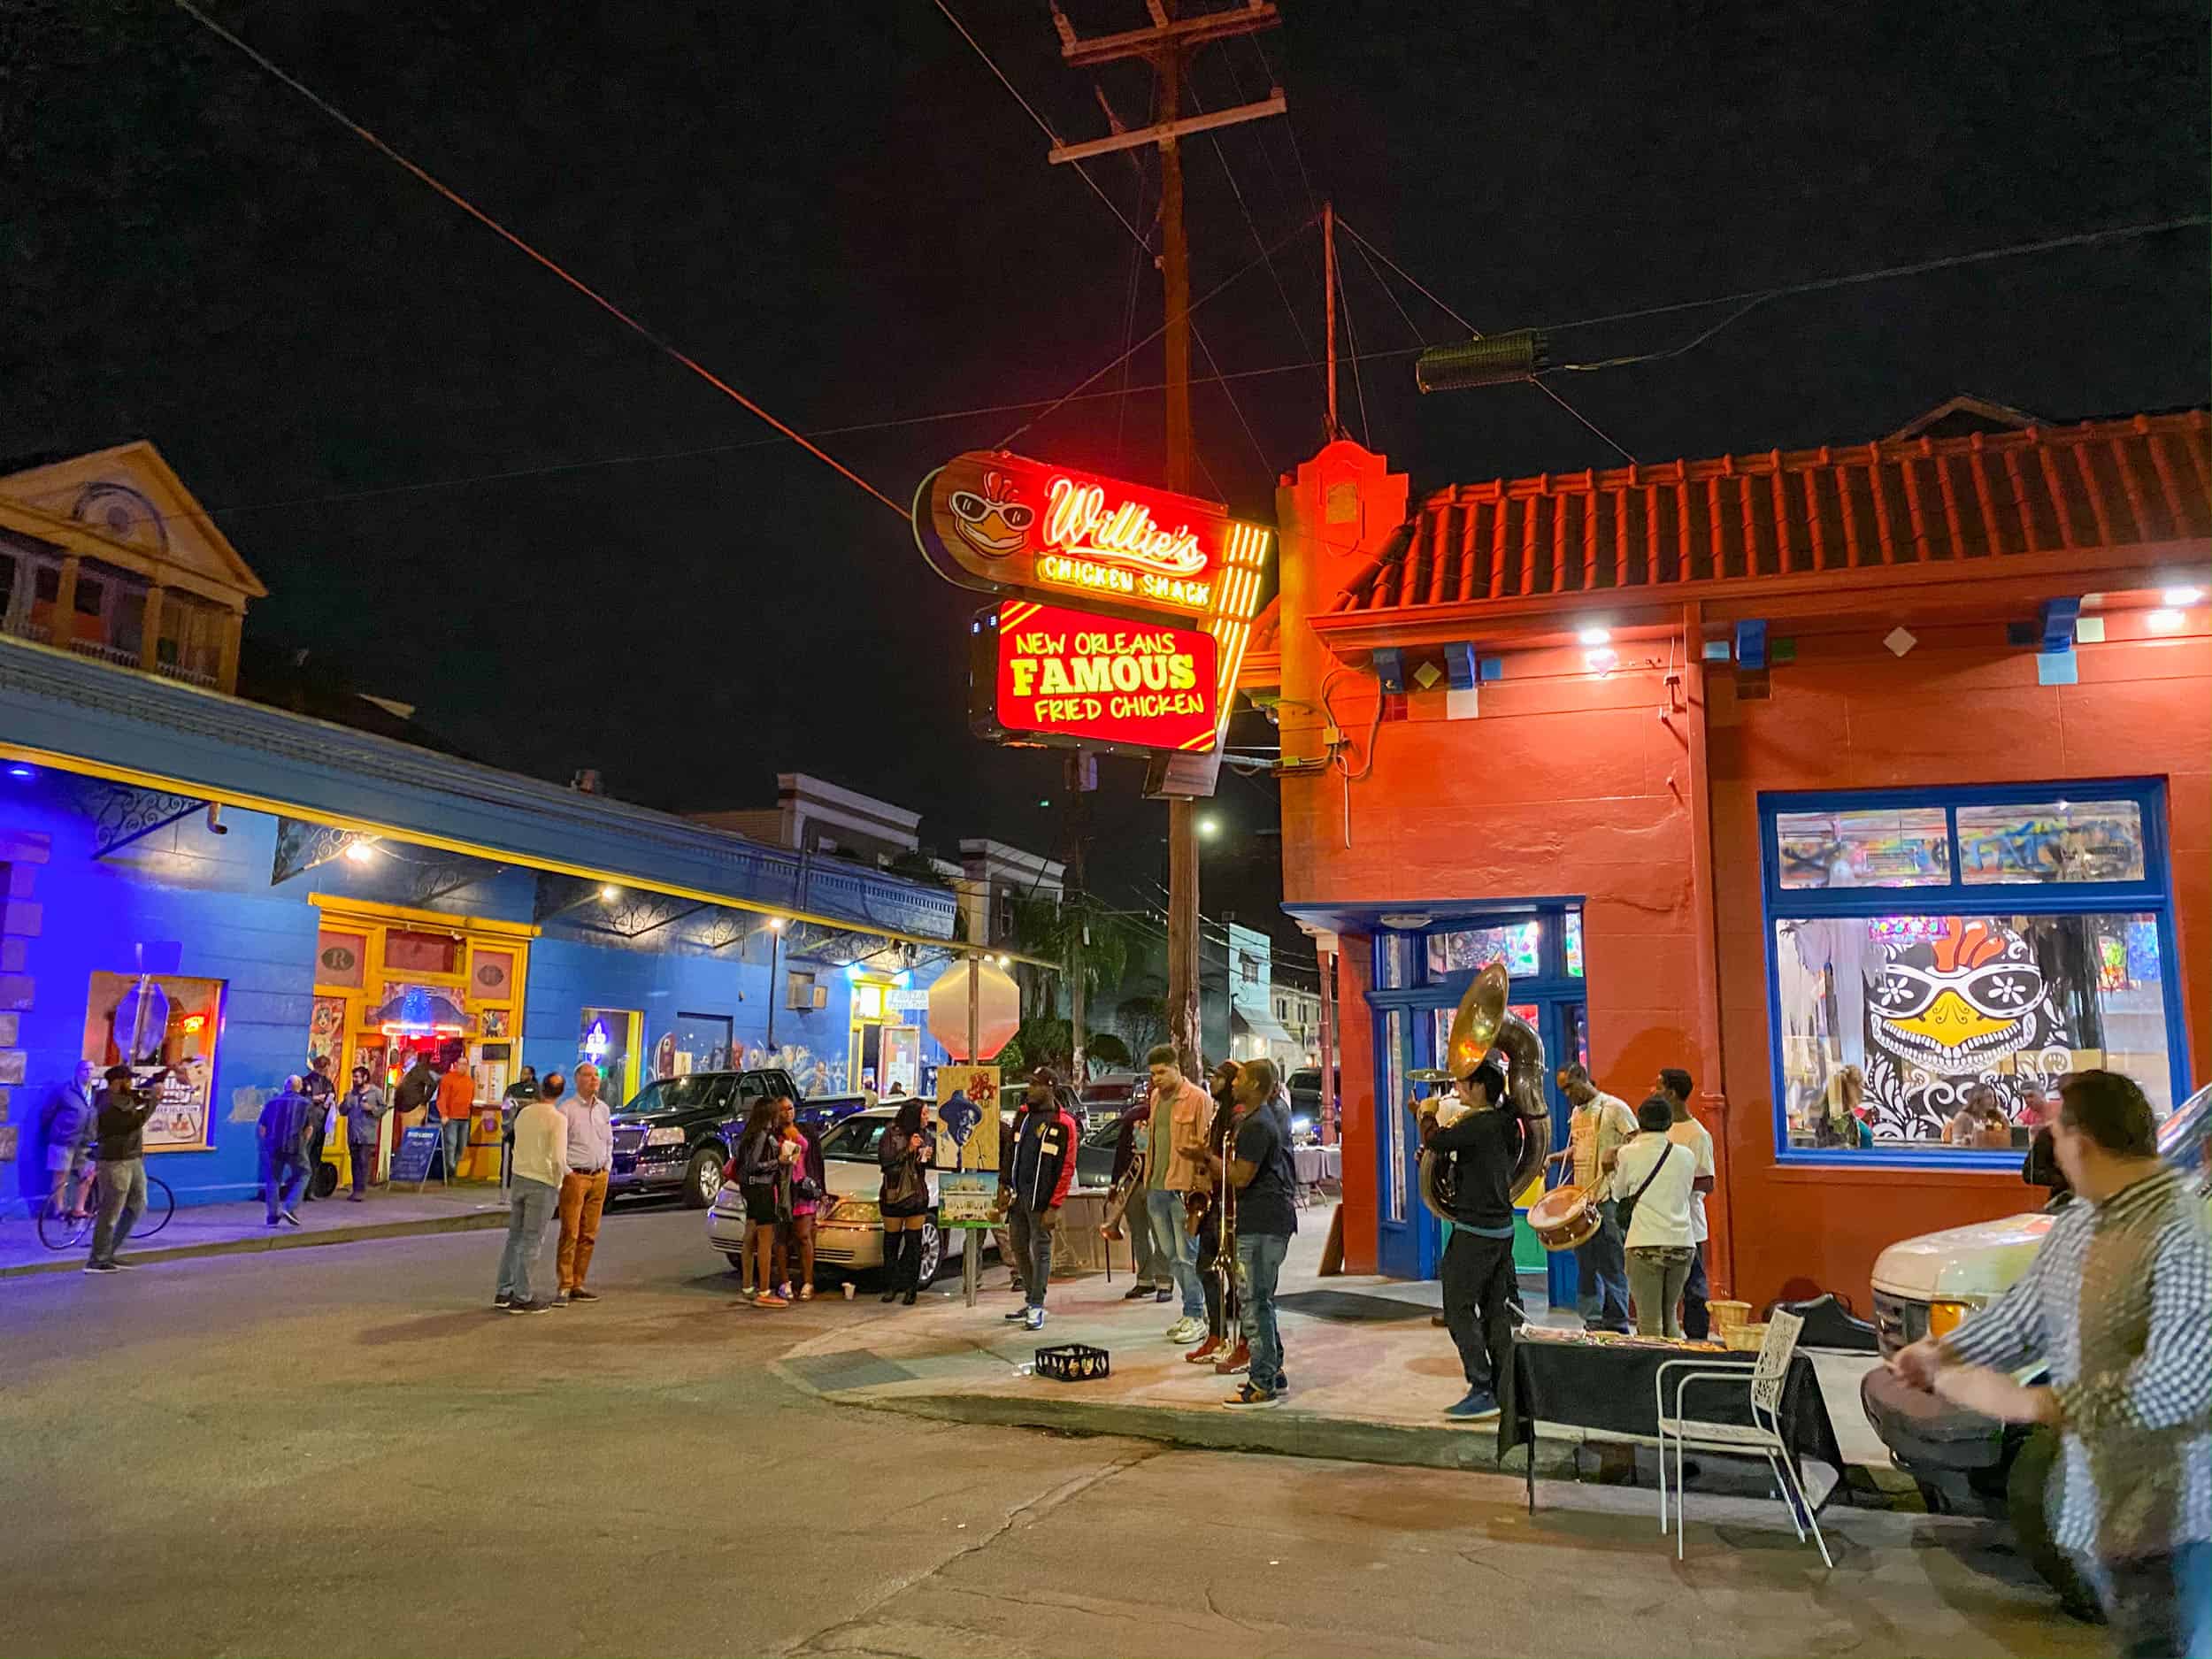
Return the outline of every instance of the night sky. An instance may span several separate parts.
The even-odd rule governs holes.
[[[619,796],[674,809],[768,803],[778,770],[806,770],[919,809],[941,849],[977,833],[1044,849],[1059,833],[1059,760],[985,748],[966,734],[964,622],[979,602],[929,574],[900,519],[619,327],[170,6],[148,0],[15,0],[0,13],[1,459],[153,439],[273,589],[250,622],[261,643],[309,647],[484,759],[557,780],[595,765]],[[1333,197],[1343,217],[1479,328],[1546,325],[2206,209],[2206,6],[2053,4],[1704,6],[1282,0],[1286,27],[1199,57],[1194,96],[1210,110],[1285,86],[1292,115],[1187,142],[1194,292],[1203,294]],[[821,441],[898,501],[942,458],[1007,438],[1022,412],[890,426],[924,415],[1057,396],[1125,347],[1158,323],[1157,280],[1129,238],[928,0],[838,4],[215,0],[222,22],[780,416]],[[1877,437],[1960,390],[2056,419],[2202,403],[2208,384],[2207,236],[2198,230],[1773,302],[1676,360],[1553,381],[1594,423],[1643,461]],[[1321,439],[1319,252],[1310,232],[1204,305],[1198,327],[1224,370],[1281,368],[1196,395],[1201,489],[1271,518],[1272,480]],[[1416,487],[1612,462],[1607,444],[1530,388],[1419,398],[1398,355],[1371,358],[1343,392],[1347,425],[1413,474]],[[1064,137],[1102,134],[1096,85],[1137,125],[1150,97],[1144,71],[1066,69],[1043,0],[957,0],[954,10]],[[1068,403],[1014,447],[1141,479],[1158,476],[1159,396],[1142,392]],[[1348,309],[1359,349],[1377,355],[1455,335],[1447,315],[1347,244]],[[1134,764],[1106,764],[1095,817],[1102,885],[1132,897],[1159,866],[1163,810],[1138,802]],[[1554,358],[1591,358],[1672,346],[1726,314],[1723,308],[1556,333]],[[1273,841],[1249,839],[1206,896],[1255,920],[1272,903]],[[1110,156],[1091,174],[1139,226],[1149,226],[1157,171]],[[1271,787],[1225,779],[1218,808],[1233,832],[1273,825]],[[1138,0],[1069,0],[1085,33],[1141,26]],[[1129,382],[1156,384],[1157,350],[1137,354]]]

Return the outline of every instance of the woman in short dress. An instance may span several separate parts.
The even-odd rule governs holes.
[[[886,1287],[879,1300],[913,1305],[919,1289],[923,1238],[930,1202],[926,1171],[933,1158],[933,1138],[927,1125],[924,1104],[917,1098],[902,1102],[878,1150],[882,1174],[879,1202],[884,1233]]]

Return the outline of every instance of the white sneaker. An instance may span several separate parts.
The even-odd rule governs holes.
[[[1206,1334],[1208,1328],[1203,1320],[1187,1317],[1179,1320],[1165,1332],[1165,1340],[1172,1343],[1182,1345],[1195,1341]]]
[[[1042,1330],[1046,1318],[1046,1312],[1042,1308],[1032,1308],[1026,1309],[1024,1320],[1025,1327],[1030,1331]]]

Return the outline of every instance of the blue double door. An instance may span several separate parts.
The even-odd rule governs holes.
[[[1406,992],[1370,994],[1375,1010],[1379,1103],[1379,1262],[1381,1272],[1394,1278],[1435,1277],[1444,1239],[1443,1227],[1419,1200],[1417,1128],[1404,1105],[1409,1094],[1429,1093],[1430,1087],[1408,1084],[1409,1072],[1439,1066],[1468,975]],[[1544,1089],[1550,1105],[1552,1149],[1566,1145],[1568,1104],[1558,1092],[1553,1073],[1571,1060],[1587,1061],[1586,1004],[1579,979],[1558,986],[1515,986],[1512,1009],[1534,1025],[1544,1043]],[[1571,1308],[1576,1297],[1576,1262],[1569,1252],[1548,1257],[1549,1300]]]

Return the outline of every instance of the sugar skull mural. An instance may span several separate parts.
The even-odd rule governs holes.
[[[1878,1137],[1927,1141],[1940,1138],[1944,1122],[1960,1109],[1970,1087],[1985,1080],[1995,1088],[2009,1110],[2017,1103],[2017,1071],[2058,1073],[2070,1067],[2073,1045],[2035,953],[2023,935],[1997,920],[1932,917],[1911,918],[1882,941],[1883,959],[1867,965],[1865,1005],[1866,1106]]]

